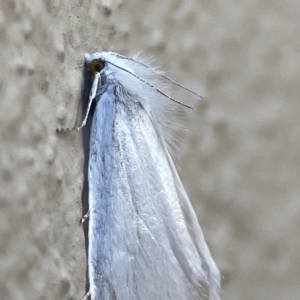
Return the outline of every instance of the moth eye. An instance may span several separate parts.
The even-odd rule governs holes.
[[[92,61],[91,62],[89,66],[90,73],[93,74],[97,72],[100,72],[104,67],[104,62],[100,60],[96,59]]]

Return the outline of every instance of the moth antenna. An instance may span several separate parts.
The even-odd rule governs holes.
[[[159,72],[158,72],[152,67],[139,61],[134,59],[134,58],[127,57],[116,53],[112,53],[116,56],[122,59],[126,59],[134,62],[152,70],[154,73],[158,74],[164,78],[170,81],[174,84],[187,91],[197,96],[202,99],[203,99],[203,96],[202,96],[196,92],[182,85],[173,79]]]
[[[174,102],[190,109],[193,109],[194,111],[194,108],[175,99],[170,96],[150,83],[144,79],[131,72],[130,71],[123,68],[111,62],[107,61],[104,61],[128,73],[135,77],[144,83],[155,89],[157,92],[161,94],[165,97]]]

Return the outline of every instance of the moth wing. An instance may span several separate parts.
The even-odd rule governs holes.
[[[94,115],[91,135],[89,169],[89,207],[90,211],[88,265],[91,296],[92,300],[101,299],[147,300],[156,299],[219,299],[218,296],[209,298],[211,283],[207,266],[210,256],[195,214],[192,209],[162,138],[156,131],[148,114],[143,108],[139,100],[131,96],[130,101],[124,101],[126,97],[117,93],[116,89],[108,87],[98,103]]]

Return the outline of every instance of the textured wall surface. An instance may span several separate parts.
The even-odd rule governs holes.
[[[300,289],[300,220],[300,121],[300,4],[299,0],[279,1],[190,0],[186,1],[93,0],[89,1],[33,0],[5,0],[0,3],[0,210],[0,298],[12,300],[21,299],[78,299],[85,294],[85,255],[83,230],[78,224],[81,214],[81,194],[83,182],[83,153],[80,134],[76,133],[56,137],[55,126],[74,125],[82,87],[82,68],[84,52],[111,50],[127,55],[142,51],[153,56],[172,77],[204,95],[204,101],[198,103],[188,93],[175,89],[176,97],[187,103],[194,101],[197,110],[186,112],[186,125],[189,131],[180,134],[180,174],[192,201],[214,257],[224,275],[222,299],[263,300],[299,299]]]

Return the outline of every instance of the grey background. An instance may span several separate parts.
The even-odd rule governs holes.
[[[144,54],[152,54],[170,76],[206,96],[202,102],[175,88],[175,96],[186,103],[194,103],[196,111],[186,111],[186,127],[190,130],[180,135],[180,174],[196,211],[215,260],[224,274],[222,299],[260,300],[299,299],[300,289],[300,243],[299,238],[300,186],[300,142],[299,103],[300,85],[300,2],[295,0],[283,1],[243,1],[225,0],[153,1],[123,0],[113,1],[7,0],[0,3],[0,202],[0,299],[78,299],[84,295],[85,283],[85,258],[83,229],[77,224],[81,214],[81,194],[83,182],[83,153],[80,134],[74,133],[64,136],[55,136],[55,126],[74,125],[82,84],[82,65],[84,52],[112,50],[129,56],[142,50]]]

